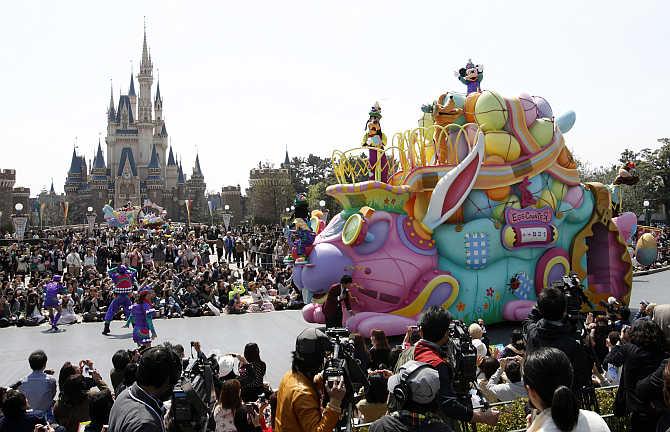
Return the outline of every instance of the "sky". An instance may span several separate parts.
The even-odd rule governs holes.
[[[387,135],[416,126],[422,104],[429,103],[447,90],[466,91],[453,74],[470,59],[485,66],[482,87],[513,97],[525,92],[547,98],[555,114],[574,109],[578,119],[565,141],[578,157],[595,166],[614,163],[622,150],[657,147],[656,139],[668,136],[670,59],[668,55],[670,2],[656,1],[434,1],[188,1],[107,1],[44,1],[4,2],[0,16],[0,76],[3,82],[0,109],[0,141],[3,151],[0,167],[17,169],[17,185],[30,187],[33,195],[53,181],[57,192],[62,192],[74,144],[90,161],[100,135],[104,139],[111,78],[116,101],[120,92],[127,93],[133,62],[136,74],[140,63],[144,16],[156,79],[159,74],[164,116],[174,150],[181,155],[186,173],[190,174],[197,150],[209,191],[219,191],[223,185],[247,185],[249,170],[263,160],[279,165],[287,147],[291,157],[312,153],[324,156],[359,145],[369,108],[378,100],[382,107],[382,127]]]

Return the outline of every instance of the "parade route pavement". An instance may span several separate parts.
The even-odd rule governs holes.
[[[267,364],[266,381],[276,388],[284,372],[289,370],[296,336],[303,329],[312,325],[304,322],[300,311],[280,311],[265,313],[177,319],[160,319],[155,321],[158,336],[155,345],[166,341],[183,344],[187,356],[191,340],[201,341],[204,352],[208,354],[215,350],[221,353],[236,352],[241,354],[246,342],[257,342],[261,351],[261,357]],[[48,326],[0,329],[0,338],[3,347],[0,362],[0,385],[10,385],[29,373],[27,358],[30,352],[42,348],[48,355],[48,368],[57,372],[65,361],[77,362],[82,359],[91,359],[106,382],[110,385],[109,376],[112,355],[116,350],[134,348],[130,329],[123,329],[123,321],[113,321],[110,336],[102,336],[102,323],[84,323],[61,327],[62,331],[56,334],[50,333]],[[630,309],[636,309],[641,298],[656,303],[670,303],[670,271],[635,277]],[[507,343],[511,331],[516,325],[489,326],[489,333],[492,343]]]

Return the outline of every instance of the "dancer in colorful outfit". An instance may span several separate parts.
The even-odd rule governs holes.
[[[153,339],[157,337],[153,322],[153,318],[155,311],[152,304],[152,298],[155,294],[150,286],[144,286],[138,292],[135,304],[130,307],[130,314],[124,327],[128,327],[132,322],[133,328],[133,340],[137,343],[139,347],[149,347]]]
[[[110,305],[105,315],[104,321],[105,321],[104,329],[102,333],[106,335],[110,333],[110,323],[118,311],[122,306],[126,318],[129,317],[129,308],[132,303],[129,297],[133,290],[133,286],[136,279],[137,272],[134,268],[121,265],[111,269],[107,272],[115,285],[114,292],[116,296]]]
[[[386,142],[386,138],[381,129],[380,121],[382,117],[381,112],[381,107],[377,101],[369,113],[369,118],[366,124],[366,134],[364,135],[362,145],[369,148],[370,180],[376,180],[384,183],[388,181],[388,161],[384,149]]]
[[[51,282],[47,283],[44,288],[44,309],[47,309],[49,314],[49,320],[52,327],[50,328],[55,332],[59,331],[58,330],[57,324],[61,316],[61,305],[58,296],[66,293],[66,288],[61,284],[61,275],[54,275]],[[56,310],[55,316],[54,314],[54,310]]]

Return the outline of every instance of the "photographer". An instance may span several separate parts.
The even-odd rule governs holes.
[[[292,370],[286,373],[280,383],[277,395],[277,407],[274,432],[321,432],[332,431],[339,419],[341,412],[340,404],[346,393],[344,382],[340,380],[325,388],[330,400],[324,410],[321,410],[319,393],[314,382],[315,377],[324,368],[324,360],[326,352],[330,350],[331,343],[327,336],[319,330],[312,328],[302,331],[296,340],[296,348],[293,354]]]
[[[166,428],[163,419],[163,402],[171,398],[174,386],[177,382],[181,374],[181,361],[175,352],[163,346],[148,348],[141,356],[137,372],[137,382],[122,392],[117,398],[110,413],[109,432],[164,432]]]
[[[446,417],[469,422],[493,425],[497,422],[499,413],[495,411],[473,411],[472,407],[461,402],[455,392],[453,386],[454,366],[445,360],[447,355],[442,348],[449,342],[449,330],[452,319],[449,312],[437,307],[431,307],[423,313],[419,321],[419,330],[422,338],[412,347],[404,351],[401,355],[396,366],[396,373],[407,361],[414,360],[428,364],[438,372],[440,384],[437,405],[441,414]]]
[[[418,431],[433,432],[452,431],[450,427],[434,414],[438,409],[438,397],[441,385],[439,373],[428,364],[415,361],[411,361],[400,367],[399,373],[390,377],[388,381],[388,390],[394,394],[396,401],[400,404],[400,409],[382,417],[371,424],[369,428],[369,432],[401,432]]]
[[[573,390],[579,393],[586,386],[592,386],[592,373],[594,362],[593,357],[579,339],[573,325],[566,319],[567,309],[566,297],[561,290],[555,287],[550,287],[543,290],[538,297],[537,306],[531,313],[525,325],[526,343],[526,355],[545,347],[557,348],[565,353],[571,361],[574,371]]]

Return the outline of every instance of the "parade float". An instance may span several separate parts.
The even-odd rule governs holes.
[[[115,209],[109,204],[105,205],[102,210],[104,219],[109,226],[119,228],[127,227],[158,228],[167,222],[167,214],[166,210],[149,200],[145,200],[143,207],[137,206],[133,206],[130,202],[125,206]]]
[[[311,302],[302,311],[308,322],[324,322],[321,305],[330,286],[338,282],[344,273],[353,276],[352,314],[344,313],[348,329],[369,336],[371,329],[381,329],[391,335],[403,334],[430,305],[448,309],[455,318],[470,322],[482,317],[487,323],[525,320],[540,291],[572,271],[582,280],[586,296],[595,308],[612,296],[627,305],[632,286],[632,264],[628,249],[636,218],[624,213],[614,219],[610,186],[597,183],[581,183],[575,162],[563,139],[576,120],[574,111],[555,116],[547,99],[527,94],[507,98],[492,90],[481,90],[482,67],[470,63],[457,74],[468,87],[467,94],[448,91],[421,109],[419,127],[395,134],[388,144],[381,128],[381,108],[377,103],[370,111],[362,148],[333,152],[332,164],[339,184],[328,186],[326,193],[336,199],[344,209],[306,245],[302,244],[305,258],[294,263],[293,280]]]

